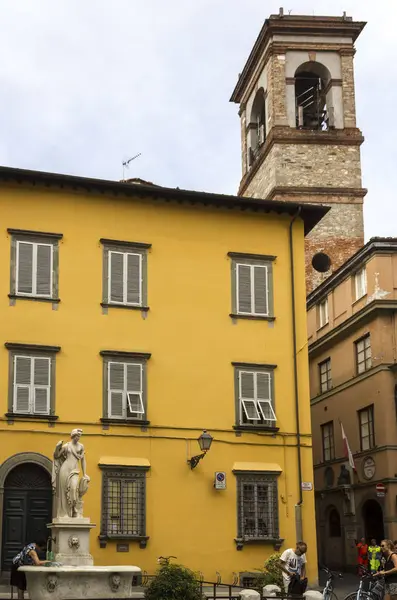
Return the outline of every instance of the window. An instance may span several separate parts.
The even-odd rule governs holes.
[[[55,355],[60,349],[59,347],[47,346],[40,346],[6,343],[6,347],[10,352],[10,366],[9,403],[8,412],[14,415],[48,416],[54,416],[55,398]]]
[[[364,409],[358,411],[361,449],[363,451],[368,450],[375,447],[374,420],[374,406],[372,405]]]
[[[330,511],[329,516],[329,537],[341,537],[341,525],[339,512],[334,508],[333,507]]]
[[[274,366],[265,366],[258,368],[252,365],[241,363],[233,363],[235,370],[236,412],[236,424],[242,426],[246,425],[255,426],[276,427],[276,416],[274,410]]]
[[[328,298],[327,298],[321,302],[318,306],[318,310],[319,328],[321,328],[327,324],[328,324],[329,320],[328,311]]]
[[[104,419],[127,420],[142,422],[147,422],[146,375],[146,362],[150,355],[145,353],[128,353],[120,352],[104,351],[100,353],[104,358]]]
[[[102,514],[100,539],[130,539],[147,540],[146,533],[146,473],[148,467],[101,467],[103,476],[102,499]]]
[[[278,519],[277,486],[277,477],[273,475],[259,474],[251,474],[247,472],[243,474],[237,474],[238,520],[238,538],[245,540],[255,540],[278,539],[279,535]]]
[[[272,261],[275,257],[251,255],[241,255],[234,253],[228,253],[232,260],[232,317],[263,318],[268,319],[273,317],[273,295],[272,272]]]
[[[372,353],[371,348],[370,335],[368,335],[355,342],[356,350],[356,354],[357,370],[358,374],[362,373],[368,370],[372,367]]]
[[[62,238],[62,234],[42,233],[22,230],[8,229],[11,236],[11,273],[10,298],[20,297],[54,301],[58,301],[58,287],[59,255],[58,241]]]
[[[334,428],[333,421],[321,425],[322,436],[323,456],[323,462],[333,460],[335,457],[334,432]]]
[[[331,359],[329,358],[319,364],[320,384],[320,393],[324,393],[332,388],[331,367]]]
[[[355,299],[357,300],[366,295],[367,291],[367,287],[366,270],[364,266],[362,269],[355,273],[354,277],[355,295]]]
[[[118,242],[113,240],[101,239],[104,249],[104,253],[103,300],[102,305],[107,306],[114,306],[145,309],[147,306],[147,251],[152,245],[147,244],[128,242]]]

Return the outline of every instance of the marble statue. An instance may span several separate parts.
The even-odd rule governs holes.
[[[56,516],[59,518],[79,518],[83,517],[83,504],[82,497],[87,492],[90,479],[86,473],[86,463],[84,447],[80,442],[82,431],[81,429],[74,429],[71,433],[71,440],[65,443],[61,440],[57,444],[54,451],[53,469],[52,478],[52,484],[56,499]],[[80,479],[79,460],[81,462],[82,476]]]

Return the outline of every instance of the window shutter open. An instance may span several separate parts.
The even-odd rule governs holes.
[[[41,414],[49,414],[50,410],[50,358],[34,358],[34,400],[33,412]]]
[[[237,264],[236,267],[237,296],[237,313],[252,313],[251,290],[251,268],[249,265]]]
[[[276,422],[276,416],[274,412],[272,404],[271,383],[271,373],[259,372],[256,374],[257,380],[257,394],[258,406],[264,420],[269,421]]]
[[[142,397],[142,364],[126,364],[126,376],[127,404],[129,416],[136,416],[145,414]]]
[[[254,310],[255,314],[266,315],[268,314],[268,295],[267,266],[261,266],[257,265],[253,267],[254,277],[254,305],[255,303]]]
[[[53,246],[45,244],[37,244],[37,267],[36,294],[42,296],[52,296],[52,260]]]
[[[254,381],[255,373],[251,372],[245,372],[241,371],[239,374],[240,386],[240,401],[247,419],[252,420],[260,420],[260,416],[257,408],[255,400]]]
[[[28,357],[14,356],[14,395],[13,408],[14,412],[23,413],[30,413],[30,396],[31,374],[31,358]]]
[[[124,416],[123,405],[124,374],[124,363],[110,362],[108,365],[108,384],[109,404],[108,409],[109,413],[109,417],[121,418]]]
[[[16,292],[22,294],[33,294],[33,244],[29,242],[17,242],[17,263]]]
[[[141,263],[142,257],[138,254],[126,254],[127,266],[127,298],[126,300],[128,304],[132,304],[141,305]]]
[[[109,260],[108,267],[108,288],[109,302],[123,303],[123,292],[124,270],[124,254],[119,252],[109,251],[108,260]]]

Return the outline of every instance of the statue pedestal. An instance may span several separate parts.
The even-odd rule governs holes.
[[[89,538],[91,529],[97,525],[91,523],[89,518],[56,517],[47,527],[51,530],[51,535],[54,540],[52,546],[55,556],[55,561],[64,565],[79,566],[93,566],[93,558],[89,551],[90,547]]]

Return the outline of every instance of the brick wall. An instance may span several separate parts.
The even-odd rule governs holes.
[[[356,127],[355,91],[354,82],[354,70],[353,55],[350,53],[346,55],[342,53],[341,60],[342,86],[343,96],[344,115],[345,127]]]

